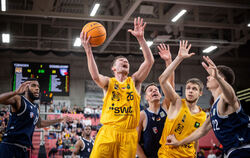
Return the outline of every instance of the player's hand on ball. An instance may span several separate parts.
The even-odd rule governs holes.
[[[91,46],[89,42],[90,38],[90,36],[87,37],[87,33],[85,32],[81,32],[80,35],[81,43],[84,48],[86,52],[86,53],[90,51],[91,50]]]

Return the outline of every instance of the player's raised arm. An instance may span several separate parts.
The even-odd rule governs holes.
[[[11,105],[13,109],[13,110],[17,111],[20,107],[21,105],[20,101],[21,99],[19,95],[19,94],[23,94],[28,87],[30,83],[30,81],[27,81],[23,83],[19,86],[19,88],[13,92],[8,92],[1,94],[0,95],[0,104]]]
[[[180,41],[180,45],[178,54],[174,61],[169,65],[161,75],[159,78],[159,81],[162,89],[165,96],[167,95],[170,100],[171,103],[172,101],[172,104],[176,104],[175,103],[178,98],[180,98],[173,88],[169,83],[168,81],[170,77],[174,72],[174,71],[181,62],[186,58],[188,58],[195,54],[194,53],[190,53],[189,55],[189,51],[191,47],[191,43],[189,46],[187,41]]]
[[[92,49],[89,42],[90,37],[91,36],[87,37],[87,34],[83,32],[81,32],[80,37],[82,46],[84,47],[87,58],[88,68],[92,78],[98,86],[106,90],[108,86],[109,81],[109,77],[101,75],[99,72],[98,68],[95,61],[92,51]]]
[[[161,44],[158,46],[157,47],[159,51],[158,53],[160,56],[165,62],[166,68],[172,63],[172,57],[170,52],[170,48],[168,44],[166,48],[165,44]],[[162,104],[162,105],[165,109],[166,110],[167,110],[170,104],[170,98],[169,100],[168,95],[165,95],[164,100]],[[173,89],[175,88],[174,79],[174,71],[170,77],[169,77],[168,81],[173,88]]]
[[[144,30],[146,26],[146,23],[144,23],[142,18],[138,17],[137,20],[135,17],[134,22],[134,30],[129,29],[128,32],[129,32],[134,36],[136,37],[142,49],[143,54],[144,58],[144,62],[141,65],[137,72],[136,72],[132,75],[133,79],[136,84],[136,86],[144,81],[148,75],[151,69],[154,62],[154,58],[150,49],[148,46],[144,37]]]
[[[207,56],[203,56],[203,58],[205,61],[206,62],[202,62],[202,65],[209,74],[211,78],[212,76],[218,83],[222,91],[222,97],[229,105],[234,106],[235,109],[238,109],[239,107],[239,106],[236,95],[231,85],[222,77],[225,77],[221,74],[220,73],[217,67],[211,59]]]

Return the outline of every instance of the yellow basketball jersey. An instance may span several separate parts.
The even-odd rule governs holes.
[[[131,77],[128,77],[125,81],[121,82],[117,81],[116,78],[110,78],[107,92],[104,98],[103,97],[103,102],[104,102],[102,110],[102,114],[100,122],[105,125],[113,125],[119,128],[126,129],[132,129],[136,128],[139,123],[140,115],[140,95],[138,94],[133,81]]]
[[[185,99],[182,99],[182,106],[176,118],[172,119],[166,119],[164,127],[160,141],[161,147],[161,151],[164,151],[168,156],[166,157],[174,157],[178,158],[191,157],[195,157],[195,152],[196,150],[194,146],[195,141],[192,142],[178,147],[176,147],[165,145],[166,144],[167,136],[170,135],[174,134],[177,140],[181,140],[187,137],[199,127],[203,124],[206,119],[206,113],[200,109],[201,112],[194,114],[191,113],[186,103]]]

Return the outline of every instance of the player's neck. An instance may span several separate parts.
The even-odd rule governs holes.
[[[119,82],[123,82],[127,77],[128,76],[123,73],[117,73],[116,75],[115,73],[115,77]]]
[[[186,99],[186,103],[191,113],[198,113],[199,111],[199,109],[197,105],[198,98],[197,101],[193,102],[188,102]]]
[[[215,89],[210,89],[211,92],[214,99],[215,101],[222,93],[222,91],[220,87],[219,87]]]
[[[156,113],[157,113],[160,107],[160,102],[149,102],[149,108],[148,109],[153,112]]]
[[[84,138],[89,141],[91,140],[90,136],[85,136]]]
[[[30,101],[32,103],[34,103],[34,100],[33,100],[29,97],[27,93],[25,93],[24,97]]]

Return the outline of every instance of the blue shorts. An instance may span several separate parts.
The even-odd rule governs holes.
[[[227,157],[230,158],[249,158],[250,156],[250,148],[240,148],[242,149],[237,149],[230,153],[231,154]]]
[[[0,158],[29,158],[29,151],[27,151],[24,149],[20,147],[16,147],[18,146],[8,144],[0,143]]]

